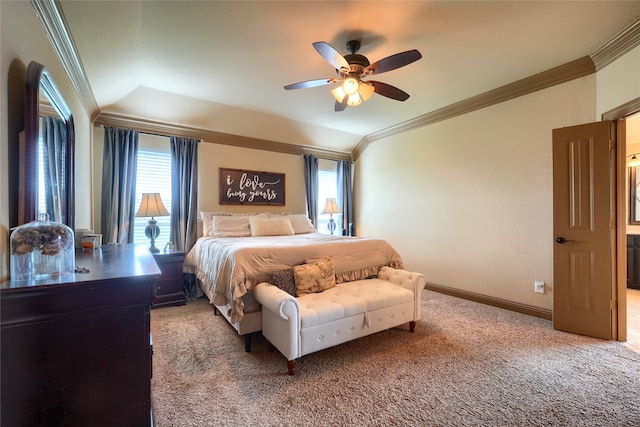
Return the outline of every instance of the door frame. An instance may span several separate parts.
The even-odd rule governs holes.
[[[612,293],[613,299],[616,303],[612,311],[612,339],[619,341],[627,341],[627,325],[626,270],[627,266],[626,249],[626,235],[627,223],[626,206],[627,202],[626,185],[627,176],[626,157],[626,145],[625,118],[640,111],[640,97],[618,107],[603,113],[601,119],[611,121],[612,138],[616,144],[616,161],[615,180],[612,184],[616,195],[615,199],[615,210],[616,234],[611,238],[616,240],[611,246],[612,272]]]

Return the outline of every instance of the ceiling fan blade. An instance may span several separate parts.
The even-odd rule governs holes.
[[[284,89],[289,90],[294,89],[298,89],[315,87],[333,83],[338,80],[334,78],[327,78],[325,79],[321,79],[305,81],[291,84],[284,86]]]
[[[410,97],[409,94],[391,85],[382,82],[374,81],[368,81],[367,83],[373,85],[375,93],[396,100],[400,101],[404,101]]]
[[[340,102],[336,100],[334,110],[335,111],[337,112],[345,110],[348,104],[348,97],[349,96],[345,95],[342,101],[343,102]]]
[[[419,51],[414,49],[389,56],[375,62],[364,69],[364,73],[369,74],[380,74],[386,72],[405,66],[422,58],[422,56]]]
[[[335,49],[326,42],[314,42],[313,45],[317,52],[331,65],[338,70],[346,70],[347,73],[350,69],[348,61]]]

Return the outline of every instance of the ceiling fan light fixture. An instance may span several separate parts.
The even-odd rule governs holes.
[[[334,97],[338,102],[342,102],[342,101],[346,95],[344,89],[342,85],[341,85],[331,90],[331,92]]]
[[[356,106],[361,104],[363,100],[359,93],[356,92],[355,94],[349,96],[347,104],[349,106]]]
[[[330,91],[336,100],[335,111],[344,111],[347,105],[353,106],[358,105],[367,100],[375,93],[388,98],[399,101],[404,101],[409,98],[409,94],[391,85],[382,82],[372,81],[368,83],[361,80],[361,78],[388,72],[410,64],[422,58],[422,56],[418,50],[414,49],[388,56],[372,63],[364,56],[356,53],[360,47],[360,40],[351,40],[346,44],[350,54],[343,56],[334,48],[326,42],[314,42],[313,46],[316,50],[337,72],[337,78],[309,80],[284,86],[284,90],[306,88],[341,82],[340,86]]]
[[[334,89],[331,92],[337,102],[342,103],[346,96],[347,98],[347,106],[356,106],[362,103],[363,99],[357,91],[353,94],[350,95],[345,93],[343,86],[339,86]]]
[[[359,81],[352,77],[348,77],[350,78],[345,79],[342,85],[343,89],[345,93],[346,94],[350,96],[355,94],[358,92],[359,86]]]
[[[373,94],[375,90],[373,86],[357,80],[353,78],[347,78],[343,84],[330,91],[337,101],[341,103],[346,96],[348,106],[356,106],[369,99]],[[347,81],[352,80],[352,83]],[[356,90],[353,90],[354,86]]]
[[[375,89],[372,85],[362,82],[361,81],[358,91],[363,101],[367,101],[373,94],[375,90]]]

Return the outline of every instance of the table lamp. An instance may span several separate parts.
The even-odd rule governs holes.
[[[336,228],[336,225],[332,216],[334,214],[340,214],[341,212],[338,207],[337,202],[335,198],[327,198],[323,209],[321,214],[330,214],[330,220],[329,218],[328,228],[332,236]]]
[[[150,252],[154,253],[158,253],[159,249],[155,247],[155,240],[160,234],[160,229],[154,217],[157,216],[169,216],[170,214],[166,209],[162,201],[159,193],[142,193],[142,200],[139,208],[135,216],[138,217],[151,217],[145,230],[145,234],[150,240]]]

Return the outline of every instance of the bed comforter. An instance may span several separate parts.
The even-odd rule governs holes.
[[[329,255],[333,256],[334,265],[337,283],[374,276],[382,265],[397,268],[403,268],[402,259],[394,248],[384,240],[373,238],[332,236],[316,233],[290,236],[246,237],[223,238],[213,237],[200,237],[185,258],[184,272],[196,275],[202,286],[212,298],[210,302],[219,306],[229,305],[232,323],[241,321],[244,316],[242,297],[257,284],[266,280],[270,272],[285,269]]]

